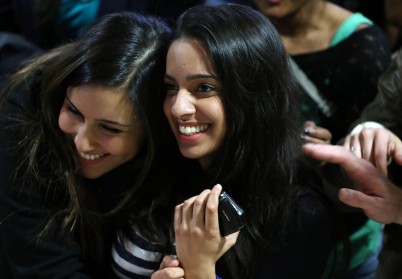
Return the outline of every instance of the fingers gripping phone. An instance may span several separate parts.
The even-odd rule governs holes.
[[[220,232],[222,236],[226,236],[230,234],[238,231],[244,227],[244,221],[243,219],[244,215],[244,210],[225,192],[220,193],[218,209],[219,223]]]

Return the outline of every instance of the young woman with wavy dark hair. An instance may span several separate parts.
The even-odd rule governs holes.
[[[135,204],[140,185],[150,183],[151,166],[158,148],[156,141],[159,131],[150,129],[164,114],[154,110],[155,103],[153,95],[163,90],[163,77],[168,40],[171,33],[166,24],[158,19],[127,12],[104,16],[81,39],[52,50],[23,67],[11,78],[1,97],[2,105],[0,123],[0,239],[0,278],[107,278],[111,275],[109,262],[112,236],[118,223],[127,220],[126,213]]]

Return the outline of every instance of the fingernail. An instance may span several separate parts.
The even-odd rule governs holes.
[[[347,201],[350,199],[351,194],[349,190],[347,189],[342,189],[343,194],[342,192],[343,198],[346,202]]]
[[[214,188],[221,189],[222,189],[222,186],[219,184],[218,184],[214,186],[216,187]]]
[[[305,129],[302,131],[306,134],[309,134],[311,132],[310,129]]]
[[[316,145],[316,143],[308,142],[307,142],[302,145],[307,146],[312,146]]]

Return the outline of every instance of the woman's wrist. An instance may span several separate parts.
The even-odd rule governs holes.
[[[206,268],[199,269],[199,268],[194,269],[184,268],[185,278],[188,279],[223,279],[217,275],[216,275],[215,271],[215,267],[213,270]]]

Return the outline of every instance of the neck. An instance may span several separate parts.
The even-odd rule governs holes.
[[[301,35],[305,35],[309,30],[319,28],[322,23],[321,19],[324,15],[324,12],[326,3],[321,0],[316,0],[308,3],[295,12],[288,15],[282,18],[278,18],[274,19],[276,25],[279,32],[282,37],[293,37]]]
[[[202,158],[201,160],[201,157],[198,161],[201,167],[204,171],[207,170],[211,163],[211,158]]]

